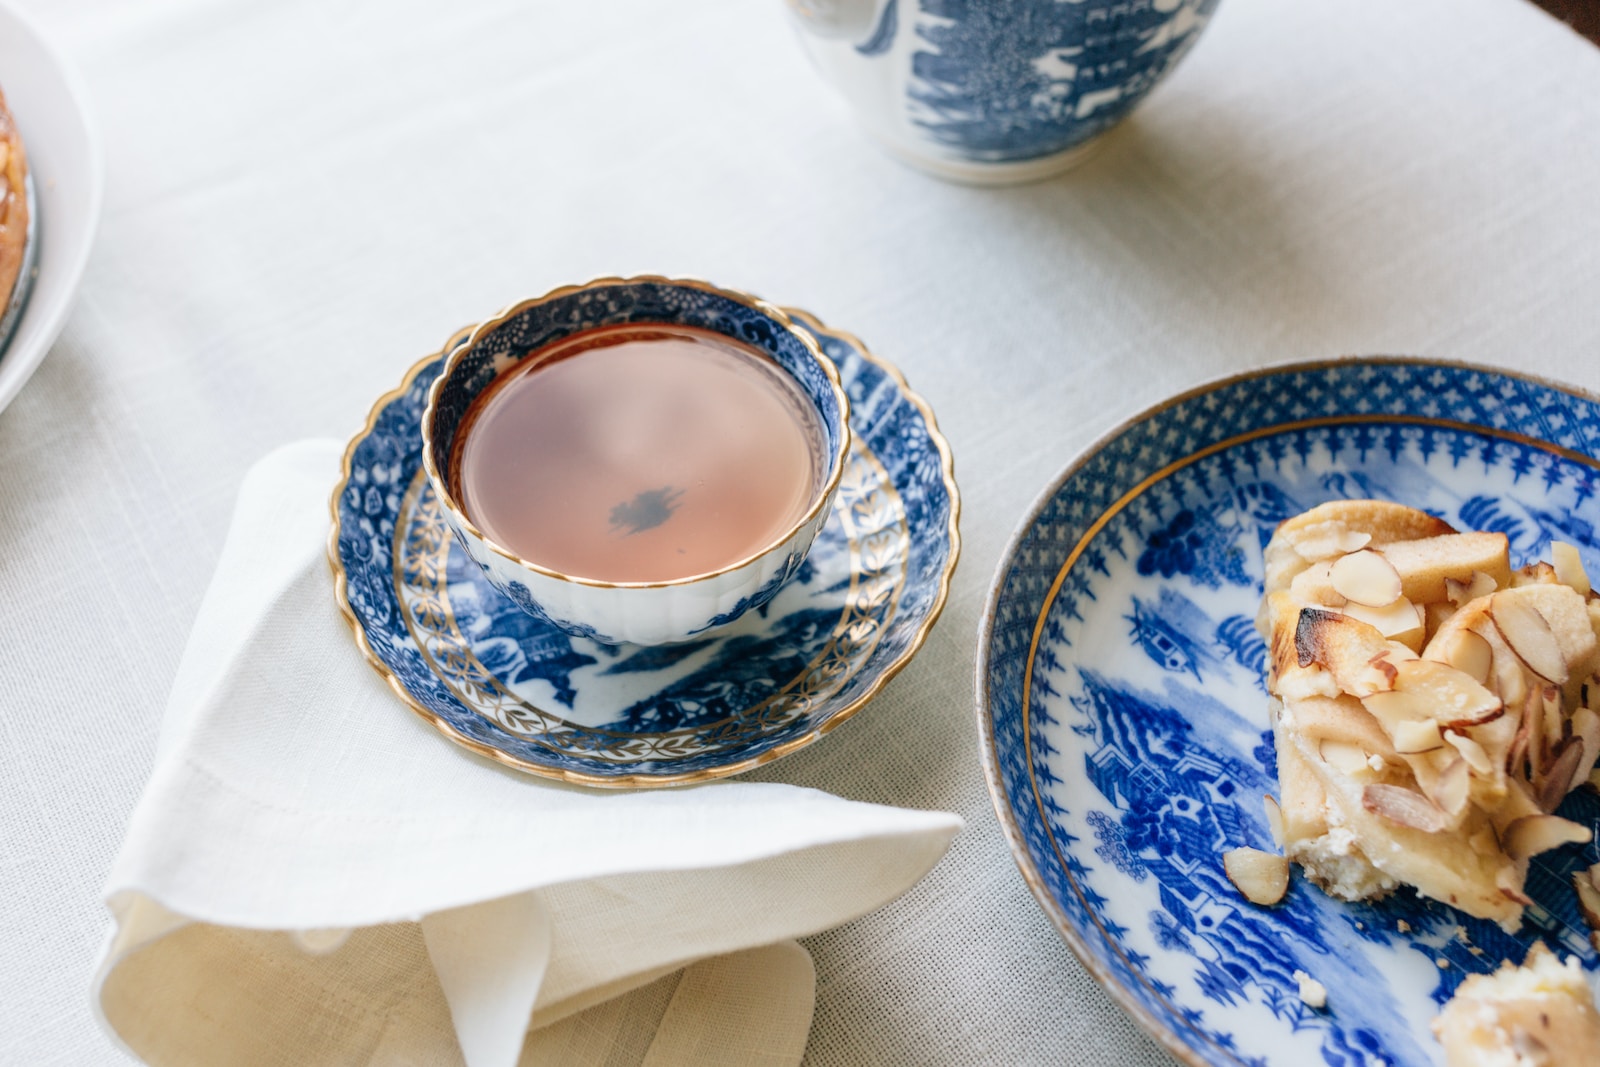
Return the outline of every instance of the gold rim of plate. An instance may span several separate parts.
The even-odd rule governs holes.
[[[979,626],[975,686],[980,756],[994,811],[1013,858],[1033,896],[1078,961],[1130,1017],[1168,1053],[1189,1067],[1211,1067],[1191,1043],[1181,1040],[1176,1031],[1150,1013],[1097,958],[1090,945],[1061,910],[1029,854],[1026,843],[1004,800],[1006,793],[995,749],[988,650],[993,639],[1002,582],[1013,557],[1042,511],[1066,483],[1107,446],[1134,427],[1185,402],[1233,384],[1267,377],[1367,363],[1445,367],[1515,379],[1600,404],[1600,394],[1549,378],[1466,361],[1390,355],[1375,355],[1277,364],[1215,379],[1177,394],[1128,417],[1084,447],[1039,493],[1010,537],[1000,557]],[[1446,426],[1517,442],[1600,468],[1597,458],[1533,436],[1459,420],[1373,413],[1284,422],[1215,442],[1170,463],[1122,493],[1091,521],[1069,552],[1045,596],[1043,608],[1032,629],[1025,674],[1029,680],[1044,620],[1067,574],[1102,528],[1137,496],[1181,467],[1248,440],[1311,425],[1400,422]],[[1086,912],[1111,950],[1121,955],[1121,949],[1085,902]],[[1042,810],[1030,745],[1027,762],[1030,793]],[[1025,680],[1020,707],[1024,737],[1028,736],[1029,681]],[[1220,1049],[1236,1063],[1244,1062],[1199,1031],[1202,1044]],[[1066,883],[1082,898],[1077,880],[1064,865]],[[1064,859],[1047,822],[1047,835],[1059,861]]]
[[[815,332],[836,337],[853,347],[865,359],[885,372],[923,417],[930,439],[940,458],[941,476],[951,501],[948,529],[950,550],[931,608],[902,653],[886,665],[866,691],[811,730],[754,757],[721,766],[679,774],[634,774],[611,776],[559,769],[527,761],[458,733],[446,720],[416,700],[373,650],[348,600],[346,575],[337,550],[340,536],[339,501],[349,481],[355,448],[372,432],[383,409],[408,391],[421,371],[465,342],[479,327],[466,327],[453,334],[442,349],[420,359],[406,373],[399,385],[380,396],[374,403],[362,428],[351,437],[342,456],[340,475],[330,498],[331,527],[326,552],[334,580],[334,598],[364,659],[404,705],[454,743],[505,766],[548,779],[604,789],[656,788],[700,783],[741,774],[806,747],[845,722],[870,701],[916,656],[942,613],[960,554],[960,498],[954,472],[953,454],[929,404],[911,388],[898,367],[875,354],[853,334],[825,326],[820,319],[805,310],[767,305]],[[822,363],[837,376],[837,368],[816,344]]]

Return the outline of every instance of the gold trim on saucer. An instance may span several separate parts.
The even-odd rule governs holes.
[[[1218,379],[1181,393],[1129,417],[1085,447],[1040,493],[1014,532],[1000,558],[979,627],[976,684],[980,755],[996,817],[1024,881],[1069,948],[1089,973],[1144,1030],[1171,1055],[1190,1067],[1209,1067],[1190,1044],[1179,1040],[1175,1031],[1150,1013],[1100,961],[1054,900],[1005,801],[1006,792],[995,748],[989,665],[1002,585],[1014,557],[1042,512],[1068,482],[1109,445],[1135,427],[1183,403],[1240,382],[1288,374],[1310,372],[1359,363],[1446,367],[1519,380],[1600,404],[1600,395],[1540,377],[1462,361],[1390,356],[1377,356],[1280,364]],[[1021,727],[1030,788],[1052,849],[1067,881],[1104,941],[1155,998],[1168,1004],[1174,1018],[1183,1015],[1130,964],[1119,942],[1108,934],[1072,873],[1049,821],[1036,778],[1030,734],[1033,667],[1048,614],[1068,575],[1096,536],[1122,511],[1155,484],[1195,462],[1250,441],[1306,429],[1340,425],[1393,424],[1437,426],[1515,442],[1600,470],[1600,459],[1529,435],[1462,421],[1434,417],[1371,413],[1296,420],[1259,428],[1204,447],[1167,464],[1123,493],[1092,521],[1073,546],[1049,587],[1034,625],[1025,663],[1020,704]],[[1243,1067],[1243,1061],[1195,1025],[1185,1023],[1204,1043]]]
[[[834,509],[845,531],[851,582],[822,650],[768,699],[721,720],[667,731],[619,731],[581,725],[534,705],[505,686],[475,655],[451,604],[445,570],[453,538],[431,483],[419,469],[406,495],[396,524],[393,578],[396,600],[410,635],[427,664],[461,704],[519,738],[551,750],[598,761],[629,762],[704,754],[692,741],[714,730],[722,747],[744,744],[790,725],[837,692],[869,657],[895,616],[906,577],[909,537],[903,502],[877,457],[854,441]]]
[[[940,431],[930,405],[912,389],[896,366],[875,355],[856,336],[827,328],[817,317],[796,308],[774,309],[814,331],[840,338],[890,377],[923,418],[930,441],[940,458],[941,477],[950,498],[948,529],[950,552],[927,616],[895,660],[887,664],[869,688],[814,729],[745,761],[683,774],[603,776],[552,768],[522,760],[457,732],[449,723],[415,699],[377,656],[349,602],[346,576],[337,551],[340,533],[339,500],[349,483],[355,449],[373,430],[382,411],[409,390],[422,370],[465,343],[475,328],[459,330],[440,351],[427,356],[411,367],[398,387],[383,394],[374,404],[362,429],[350,439],[341,462],[341,474],[330,498],[331,527],[327,551],[335,583],[335,600],[369,666],[378,673],[403,704],[453,742],[497,763],[538,776],[596,788],[647,788],[700,783],[743,773],[807,746],[838,727],[879,694],[920,650],[947,603],[951,580],[960,556],[959,518],[960,500],[949,443]],[[817,349],[823,366],[838,384],[838,371],[814,340],[804,338]],[[863,447],[858,451],[876,462],[876,457]],[[845,463],[839,464],[838,477],[843,477]],[[842,610],[852,611],[853,597]]]

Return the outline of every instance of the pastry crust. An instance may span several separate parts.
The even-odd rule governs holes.
[[[16,286],[23,264],[29,226],[29,207],[26,192],[27,163],[25,150],[4,97],[0,92],[0,309],[9,301]]]

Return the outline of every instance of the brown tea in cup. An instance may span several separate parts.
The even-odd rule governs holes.
[[[605,582],[665,582],[715,572],[755,556],[788,534],[818,499],[827,463],[817,411],[798,383],[767,354],[714,331],[653,323],[597,328],[557,342],[499,378],[475,398],[462,420],[450,460],[461,509],[485,537],[527,561],[561,574]]]

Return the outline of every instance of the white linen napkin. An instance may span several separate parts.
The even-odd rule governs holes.
[[[342,449],[336,441],[306,441],[269,454],[245,478],[227,542],[173,684],[153,775],[132,816],[105,894],[116,923],[92,989],[99,1015],[122,1044],[153,1065],[449,1064],[502,1067],[520,1063],[795,1064],[804,1052],[815,985],[809,956],[792,939],[841,924],[898,896],[931,869],[962,825],[959,816],[857,803],[789,785],[733,782],[635,792],[590,791],[517,774],[444,741],[402,705],[361,657],[335,605],[325,553],[329,497]]]

